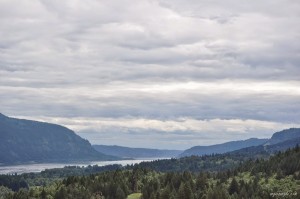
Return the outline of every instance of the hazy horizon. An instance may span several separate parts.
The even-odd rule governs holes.
[[[144,148],[185,149],[198,145],[208,145],[251,138],[269,138],[274,132],[293,127],[300,127],[300,24],[300,2],[288,0],[272,1],[273,0],[244,2],[233,0],[225,0],[221,2],[202,0],[144,0],[124,1],[90,0],[84,1],[74,0],[58,1],[36,0],[5,0],[0,2],[0,112],[10,117],[29,119],[59,124],[74,130],[77,134],[94,144],[115,145]]]

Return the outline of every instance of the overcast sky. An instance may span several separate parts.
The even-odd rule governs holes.
[[[264,138],[269,137],[276,131],[291,127],[300,127],[300,0],[221,0],[84,0],[0,0],[0,112],[9,116],[56,123],[67,126],[94,144],[113,144],[136,147],[184,149],[197,145],[206,145],[255,137]]]

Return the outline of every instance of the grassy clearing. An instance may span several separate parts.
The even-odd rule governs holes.
[[[128,195],[127,199],[140,199],[141,195],[141,193],[135,193]]]

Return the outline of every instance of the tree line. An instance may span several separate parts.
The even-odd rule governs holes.
[[[154,161],[154,166],[150,164],[138,164],[131,166],[100,171],[96,173],[91,173],[84,175],[75,175],[59,178],[44,185],[24,186],[17,191],[3,186],[0,189],[4,193],[3,198],[14,199],[32,198],[75,199],[84,199],[88,198],[95,199],[126,199],[129,194],[134,193],[141,193],[141,199],[214,199],[231,198],[235,199],[239,198],[275,198],[281,194],[285,194],[289,196],[288,198],[299,198],[300,194],[300,153],[299,146],[284,152],[280,152],[269,158],[256,158],[251,160],[239,161],[235,162],[235,166],[231,167],[227,166],[229,159],[224,156],[215,155],[202,157],[201,161],[198,161],[200,157],[192,157],[184,161],[170,160],[175,168],[192,168],[187,170],[176,169],[173,171],[164,171],[166,165],[161,164],[162,168],[160,168],[158,163]],[[197,165],[204,162],[207,158],[212,166],[220,164],[226,164],[216,169],[209,170],[207,165],[201,169],[197,169],[191,165]],[[15,176],[16,181],[25,180],[31,176],[27,174],[29,176]],[[48,173],[49,176],[45,175],[46,178],[52,175]]]

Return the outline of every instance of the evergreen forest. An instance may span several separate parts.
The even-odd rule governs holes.
[[[232,198],[235,199],[247,198],[300,198],[300,149],[298,145],[296,147],[270,156],[262,155],[254,157],[243,158],[237,154],[209,155],[200,157],[194,156],[177,159],[163,160],[144,163],[122,167],[121,165],[77,167],[66,167],[62,169],[52,169],[46,170],[40,173],[30,173],[18,175],[0,175],[0,198],[15,199],[40,198],[45,199],[118,199],[220,199]]]

